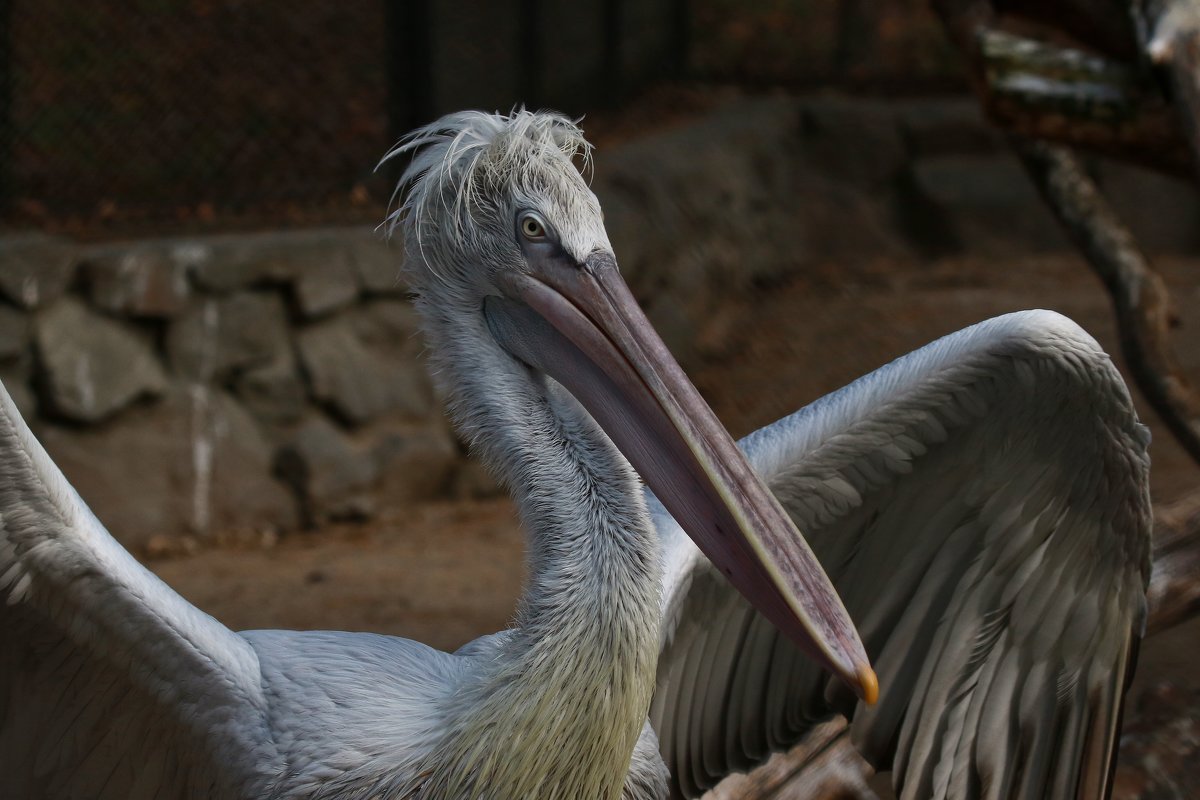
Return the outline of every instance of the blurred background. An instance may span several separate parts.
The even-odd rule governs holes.
[[[89,236],[189,226],[224,228],[374,219],[391,194],[391,175],[374,171],[381,153],[405,132],[446,112],[466,108],[552,107],[576,116],[622,108],[669,82],[799,90],[836,87],[855,91],[916,93],[966,89],[948,41],[924,2],[900,0],[876,9],[863,2],[817,3],[789,0],[745,4],[728,0],[588,0],[574,4],[549,0],[358,2],[346,6],[177,0],[135,0],[114,14],[61,0],[34,3],[11,0],[3,5],[3,204],[5,224],[58,228]],[[671,91],[648,104],[645,124],[661,124],[669,113],[687,112],[695,101]]]
[[[995,117],[994,97],[931,4],[920,0],[498,0],[321,3],[232,0],[130,0],[117,6],[57,0],[0,0],[0,377],[57,462],[113,533],[188,597],[234,627],[317,627],[382,630],[449,647],[506,624],[521,581],[523,542],[507,502],[449,429],[421,361],[422,345],[399,271],[401,242],[385,243],[377,227],[387,212],[400,165],[377,162],[406,131],[460,108],[550,107],[579,118],[597,148],[594,181],[622,269],[660,331],[733,434],[742,435],[941,335],[1011,309],[1051,307],[1079,321],[1114,354],[1122,352],[1109,295],[1044,201]],[[1200,209],[1193,172],[1130,134],[1120,153],[1102,146],[1082,153],[1080,164],[1166,282],[1174,363],[1180,376],[1199,375]],[[1195,691],[1198,628],[1192,623],[1148,642],[1135,696],[1168,679],[1174,691]],[[1188,502],[1198,483],[1197,466],[1139,396],[1143,416],[1155,430],[1153,496],[1162,509]],[[1015,12],[1010,30],[1144,71],[1145,62],[1085,30],[1038,27]],[[1160,104],[1164,90],[1152,76],[1135,86]]]

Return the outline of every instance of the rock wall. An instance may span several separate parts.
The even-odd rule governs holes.
[[[360,518],[422,498],[493,491],[492,483],[466,457],[449,429],[421,362],[418,326],[399,275],[399,248],[368,227],[83,245],[35,234],[0,236],[0,378],[68,478],[116,535],[131,546],[170,547],[195,537],[283,530],[340,518]],[[885,101],[776,97],[735,102],[696,120],[599,153],[594,181],[622,269],[665,339],[685,365],[721,352],[730,325],[737,324],[737,300],[801,271],[838,281],[843,267],[969,252],[999,259],[1067,245],[1001,141],[981,122],[971,100]],[[1189,185],[1124,167],[1096,164],[1097,173],[1145,244],[1155,249],[1194,252],[1200,244],[1200,204]]]
[[[233,529],[280,529],[374,511],[374,494],[385,482],[391,496],[403,500],[444,490],[460,457],[417,357],[420,348],[414,316],[398,277],[398,255],[369,228],[77,246],[37,235],[9,238],[0,243],[0,291],[10,303],[0,307],[0,377],[55,459],[102,518],[127,542],[142,545],[155,536],[198,535]]]

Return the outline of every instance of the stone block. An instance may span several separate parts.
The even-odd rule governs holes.
[[[0,237],[0,293],[20,306],[26,308],[38,308],[50,304],[66,291],[76,274],[78,254],[77,248],[72,243],[39,234],[28,234],[16,236]]]
[[[908,150],[901,134],[896,105],[889,102],[830,96],[806,99],[801,107],[803,157],[808,165],[838,179],[864,188],[877,188],[885,185],[903,170],[908,161]]]
[[[292,292],[297,310],[307,318],[319,317],[352,303],[359,295],[361,279],[353,250],[362,233],[358,229],[318,230],[299,233],[274,233],[221,237],[212,243],[212,257],[191,266],[193,281],[204,290],[225,294],[256,287],[285,286]]]
[[[809,265],[884,256],[909,257],[909,247],[894,230],[884,191],[874,184],[869,188],[832,176],[828,170],[811,163],[801,143],[799,102],[787,97],[735,102],[695,122],[623,145],[598,163],[593,186],[604,207],[607,227],[624,275],[677,357],[685,361],[693,356],[698,321],[713,318],[730,299],[759,284],[783,280]],[[881,169],[873,181],[890,172]]]
[[[898,117],[901,133],[911,156],[917,158],[959,154],[990,154],[1006,151],[1006,143],[1003,134],[985,119],[978,100],[974,96],[966,95],[961,97],[906,100],[898,106]]]
[[[268,233],[219,237],[210,241],[211,257],[194,264],[191,269],[192,280],[204,290],[220,293],[230,293],[249,288],[268,286],[288,286],[294,291],[299,309],[307,316],[319,315],[351,302],[358,293],[358,275],[352,263],[351,243],[358,235],[357,230],[318,230],[300,232]]]
[[[6,305],[0,305],[0,361],[12,360],[25,358],[29,354],[30,334],[30,324],[27,315]]]
[[[190,294],[188,248],[152,242],[99,248],[85,254],[82,267],[84,280],[91,303],[108,312],[150,318],[170,318],[179,315],[187,306]]]
[[[293,487],[301,500],[307,524],[317,524],[331,519],[368,516],[375,511],[370,490],[378,475],[377,459],[369,449],[359,446],[322,415],[314,414],[307,419],[293,433],[277,454],[275,464],[277,474]]]
[[[994,155],[959,155],[922,159],[914,163],[911,173],[903,180],[897,200],[904,225],[912,232],[923,224],[945,235],[944,249],[933,242],[924,243],[937,249],[1003,253],[1068,249],[1068,241],[1015,157],[1010,154]]]
[[[409,502],[445,495],[458,465],[462,458],[455,441],[443,422],[436,421],[431,424],[418,426],[390,425],[374,436],[373,454],[376,462],[379,481],[376,492],[381,504],[402,507]]]
[[[681,294],[709,293],[727,281],[748,282],[781,269],[775,242],[786,233],[789,239],[795,223],[783,214],[770,212],[794,201],[798,107],[793,100],[775,98],[736,103],[711,114],[696,124],[665,131],[628,144],[599,162],[593,187],[611,221],[612,238],[623,273],[637,292],[649,288]]]
[[[293,292],[299,312],[306,318],[320,317],[350,304],[358,297],[359,289],[358,273],[351,261],[351,255],[344,246],[326,248],[319,256],[321,262],[309,265],[298,271],[293,283]]]
[[[1106,160],[1098,164],[1098,181],[1105,196],[1120,219],[1132,230],[1140,246],[1150,251],[1163,251],[1179,253],[1194,253],[1200,250],[1200,194],[1191,176],[1173,177],[1134,166]]]
[[[201,385],[173,386],[159,402],[137,408],[104,426],[81,428],[45,425],[38,432],[49,453],[105,525],[126,546],[141,546],[154,536],[204,535],[241,529],[291,529],[298,523],[296,504],[286,487],[272,478],[272,450],[253,421],[228,395]]]
[[[35,323],[35,336],[38,359],[47,404],[54,412],[77,422],[96,422],[115,413],[138,397],[159,395],[165,388],[167,382],[160,364],[145,336],[131,326],[96,314],[75,299],[64,298],[37,316]]]
[[[309,409],[307,391],[294,359],[290,353],[283,357],[262,365],[250,367],[238,376],[234,385],[234,392],[250,414],[260,422],[271,425],[282,425],[298,421]]]
[[[600,199],[604,212],[605,227],[623,276],[632,287],[637,285],[640,280],[639,272],[644,268],[654,269],[647,263],[646,246],[654,237],[653,220],[647,218],[640,195],[621,182],[609,180],[607,174],[595,182],[593,187]]]
[[[294,274],[294,263],[297,258],[302,258],[305,247],[312,240],[310,235],[268,233],[218,237],[208,240],[206,257],[195,262],[189,271],[194,283],[203,290],[218,293],[227,293],[267,284],[287,284]]]
[[[460,460],[453,476],[450,491],[451,496],[460,500],[464,499],[473,500],[495,497],[503,494],[504,489],[480,461],[473,458]]]
[[[381,299],[365,304],[352,314],[346,315],[356,335],[367,345],[393,353],[396,357],[414,360],[418,359],[423,350],[423,344],[419,334],[421,322],[418,313],[409,302],[402,300],[389,300]]]
[[[381,235],[373,231],[352,243],[352,259],[362,289],[370,295],[403,294],[408,288],[401,271],[404,254],[403,235],[397,230],[389,240],[382,239]]]
[[[169,326],[166,339],[166,348],[171,368],[176,375],[192,380],[225,382],[240,372],[258,366],[287,360],[290,356],[288,325],[283,302],[277,292],[240,292],[229,296],[210,298],[196,305]]]
[[[28,358],[20,362],[8,363],[0,366],[0,382],[11,397],[19,412],[26,421],[33,421],[37,410],[36,396],[31,389],[31,378]]]
[[[428,417],[433,409],[433,395],[423,366],[416,358],[417,348],[415,312],[406,304],[398,301],[378,301],[364,307],[303,329],[298,336],[300,358],[313,395],[346,422],[360,426],[382,415],[396,412],[410,419]]]

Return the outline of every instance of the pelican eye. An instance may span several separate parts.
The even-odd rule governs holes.
[[[535,216],[528,215],[523,217],[520,223],[520,228],[521,232],[527,239],[537,241],[546,239],[546,231],[544,225]]]

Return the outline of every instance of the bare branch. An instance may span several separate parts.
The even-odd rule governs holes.
[[[1194,798],[1200,795],[1200,773],[1196,768],[1200,754],[1200,691],[1161,681],[1142,693],[1122,730],[1119,761],[1114,779],[1113,800],[1167,800],[1171,798]]]
[[[1114,303],[1122,350],[1128,367],[1142,393],[1193,460],[1200,464],[1200,401],[1184,375],[1169,345],[1170,299],[1164,283],[1138,247],[1131,232],[1120,221],[1070,151],[1043,143],[1015,141],[1014,146],[1036,186],[1076,245],[1105,284]]]
[[[851,744],[846,719],[839,717],[813,728],[798,745],[786,753],[777,754],[769,762],[748,775],[731,776],[705,796],[705,800],[781,800],[795,796],[822,798],[826,800],[881,800],[867,783],[874,772]],[[803,794],[792,794],[789,788],[803,787]]]
[[[1165,506],[1160,505],[1156,510],[1154,559],[1152,577],[1148,591],[1149,609],[1147,636],[1180,624],[1200,614],[1200,493],[1194,493],[1175,503]]]

